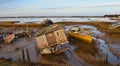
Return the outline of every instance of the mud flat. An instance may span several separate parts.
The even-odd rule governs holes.
[[[18,39],[14,42],[11,44],[2,46],[0,49],[1,49],[0,53],[1,57],[8,58],[6,59],[12,58],[12,61],[15,61],[13,62],[6,61],[7,62],[3,63],[4,62],[2,59],[0,62],[1,64],[8,64],[8,66],[12,64],[12,65],[16,64],[26,64],[24,65],[29,64],[27,65],[31,64],[35,65],[39,64],[38,62],[40,62],[40,64],[42,66],[53,66],[51,65],[56,64],[56,66],[60,66],[60,64],[63,64],[62,66],[66,66],[64,64],[67,64],[73,66],[80,66],[78,65],[85,66],[112,66],[112,64],[110,63],[106,63],[105,61],[105,57],[100,53],[101,51],[94,41],[90,44],[87,43],[79,40],[75,40],[74,38],[68,37],[69,40],[71,45],[70,49],[59,55],[55,56],[48,56],[42,57],[44,56],[36,57],[39,55],[36,52],[35,45],[36,47],[35,39],[34,41],[35,36],[33,35],[32,39],[29,40],[28,38],[24,37]],[[86,31],[87,30],[90,31],[94,34],[92,36],[98,39],[105,41],[104,44],[108,46],[110,48],[110,52],[112,52],[112,57],[114,54],[114,56],[119,58],[120,57],[119,53],[120,51],[120,41],[119,28],[114,29],[114,30],[110,32],[112,33],[108,33],[107,31],[110,25],[114,23],[106,22],[62,22],[64,23],[60,22],[62,23],[58,23],[56,24],[60,24],[64,26],[70,26],[71,29],[71,26],[78,25],[83,27],[87,27]],[[27,26],[32,30],[36,30],[35,32],[40,29],[44,27],[42,24],[42,26],[39,24],[7,24],[9,25],[4,24],[0,24],[1,30],[2,31],[4,32],[9,30],[12,31],[18,32],[23,30],[26,31],[26,26]],[[31,61],[35,61],[35,63],[30,62],[30,63],[25,62],[25,63],[21,61],[24,59],[19,60],[19,56],[21,59],[22,57],[18,55],[22,55],[21,54],[22,47],[23,48],[25,49],[28,48],[30,49],[30,57]],[[12,49],[12,52],[10,52],[7,54],[4,52],[9,51],[11,51]],[[17,52],[15,51],[20,51],[20,54]],[[94,31],[90,30],[93,29],[94,29]],[[120,62],[120,60],[118,61],[115,62]],[[31,48],[33,47],[34,45],[34,48]],[[92,29],[91,27],[92,25]],[[5,55],[3,54],[5,53]],[[96,31],[97,30],[99,31]],[[117,32],[114,32],[115,31]],[[6,49],[8,50],[5,50]],[[34,49],[34,52],[33,50]],[[18,62],[19,61],[21,62]]]
[[[102,23],[98,22],[98,23],[91,22],[91,24],[87,23],[86,24],[84,23],[75,23],[75,25],[74,22],[70,23],[66,24],[68,23],[62,24],[68,27],[69,28],[71,28],[73,26],[78,26],[82,28],[84,27],[88,29],[85,29],[93,33],[93,35],[92,36],[97,39],[97,40],[100,45],[100,47],[97,47],[97,46],[96,42],[91,43],[93,44],[88,44],[85,42],[79,40],[75,40],[74,38],[69,37],[69,42],[70,40],[71,44],[76,46],[77,48],[75,50],[76,54],[87,62],[92,65],[96,65],[100,66],[98,65],[106,66],[106,65],[108,66],[119,65],[120,61],[119,57],[120,57],[119,53],[120,51],[120,40],[119,36],[120,38],[119,29],[120,31],[119,27],[114,29],[114,31],[112,31],[109,33],[106,31],[108,30],[110,25],[112,24],[110,23]],[[104,48],[104,46],[106,47],[106,45],[109,49],[109,53],[108,51],[109,60],[108,58],[109,63],[106,63],[106,57],[105,59],[106,52],[106,48]],[[101,54],[101,50],[102,52],[104,54]],[[99,27],[100,24],[101,27]],[[97,24],[98,26],[96,26]],[[103,24],[103,28],[102,26]],[[91,30],[92,29],[94,30]]]

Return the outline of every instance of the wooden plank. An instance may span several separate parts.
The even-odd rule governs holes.
[[[54,33],[48,33],[50,34],[46,34],[46,37],[49,45],[54,44],[56,44],[57,43]]]
[[[11,34],[7,36],[4,43],[7,44],[11,42],[15,37],[15,35],[13,34]]]

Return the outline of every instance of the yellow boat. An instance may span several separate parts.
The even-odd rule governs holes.
[[[84,34],[81,33],[77,33],[71,30],[69,30],[68,33],[69,36],[74,38],[78,40],[81,40],[88,43],[92,43],[92,36],[91,36],[87,34],[82,33]]]

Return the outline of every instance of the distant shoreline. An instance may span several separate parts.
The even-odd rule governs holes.
[[[1,18],[104,18],[104,16],[6,16],[4,17],[0,17]]]

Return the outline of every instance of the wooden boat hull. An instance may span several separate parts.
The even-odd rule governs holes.
[[[82,35],[78,33],[74,33],[73,31],[68,31],[68,34],[69,36],[79,40],[81,40],[88,43],[92,43],[92,37],[89,35]]]

